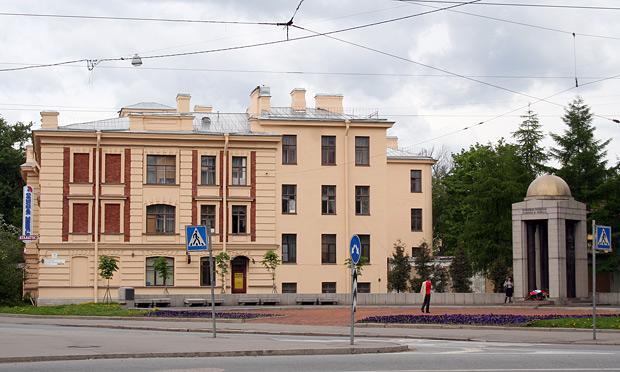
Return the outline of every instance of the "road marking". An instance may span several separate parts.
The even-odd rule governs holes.
[[[525,369],[511,368],[502,368],[501,371],[525,372],[548,371],[620,371],[620,368],[614,368],[529,368]],[[499,370],[495,368],[493,369],[419,369],[397,370],[376,370],[372,372],[495,372]],[[369,372],[367,371],[349,371],[352,372]]]

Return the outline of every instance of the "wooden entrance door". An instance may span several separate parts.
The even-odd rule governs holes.
[[[231,293],[247,293],[247,276],[248,258],[243,256],[239,256],[232,260],[231,265]]]

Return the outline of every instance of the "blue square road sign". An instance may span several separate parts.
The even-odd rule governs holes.
[[[186,246],[188,252],[197,251],[205,251],[209,249],[208,241],[207,237],[206,226],[186,226]]]
[[[612,249],[611,244],[611,226],[601,226],[597,225],[596,228],[595,245],[596,249],[601,250],[606,250],[608,251]]]

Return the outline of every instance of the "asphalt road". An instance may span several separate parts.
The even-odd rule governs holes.
[[[415,351],[402,353],[386,354],[320,356],[238,357],[203,358],[173,358],[127,359],[71,361],[0,364],[0,371],[145,371],[293,371],[297,372],[312,371],[444,371],[457,372],[472,371],[481,372],[501,370],[508,371],[620,371],[620,347],[595,345],[563,345],[512,343],[365,338],[364,343],[398,343],[410,345]],[[179,343],[195,341],[188,334],[169,332],[128,331],[97,329],[73,329],[69,327],[50,327],[43,330],[26,327],[23,331],[13,331],[10,341],[5,338],[7,328],[0,329],[1,338],[5,345],[11,342],[25,348],[31,347],[20,334],[27,335],[32,342],[43,332],[58,332],[55,344],[49,347],[56,347],[69,337],[64,332],[79,332],[83,346],[96,346],[101,337],[108,338],[113,335],[118,340],[127,339],[124,348],[142,338],[142,344],[150,344],[149,337],[153,337],[159,346],[158,351],[179,347]],[[310,344],[339,345],[349,340],[342,337],[318,337],[255,335],[234,335],[252,343],[263,339],[263,343],[287,344],[291,349]],[[200,340],[207,342],[203,334]],[[160,337],[169,340],[162,343]],[[46,339],[45,344],[55,341]]]

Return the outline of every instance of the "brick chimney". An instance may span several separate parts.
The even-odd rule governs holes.
[[[41,119],[41,125],[42,129],[54,129],[58,128],[58,119],[59,113],[56,111],[42,111],[41,113],[40,111]]]
[[[211,106],[195,105],[194,108],[194,112],[209,113],[210,113],[213,111],[213,107]]]
[[[336,113],[343,114],[343,95],[339,94],[315,94],[315,109],[321,109]]]
[[[188,113],[190,110],[190,98],[191,98],[190,94],[179,93],[176,97],[177,107],[177,112],[180,113]]]
[[[252,116],[259,116],[264,111],[270,111],[270,88],[266,86],[262,85],[263,86],[258,86],[251,92],[250,97],[250,105],[248,109],[248,113]]]
[[[291,94],[291,108],[296,111],[305,111],[306,109],[306,102],[305,98],[306,90],[303,88],[296,88],[291,91],[290,96]]]

